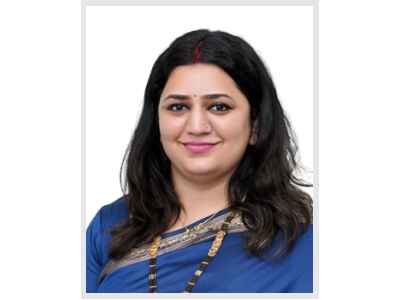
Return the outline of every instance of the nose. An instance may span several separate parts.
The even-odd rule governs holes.
[[[188,118],[186,126],[187,131],[189,134],[198,135],[207,134],[205,133],[210,133],[212,129],[209,118],[208,119],[207,111],[200,107],[193,107]]]

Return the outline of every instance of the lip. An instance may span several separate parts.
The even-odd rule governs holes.
[[[200,154],[209,152],[217,143],[196,143],[192,142],[190,143],[183,143],[186,149],[192,153],[196,154]]]

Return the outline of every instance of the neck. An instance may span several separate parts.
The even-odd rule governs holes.
[[[177,223],[170,228],[169,231],[181,228],[228,207],[228,194],[227,189],[230,176],[226,176],[206,181],[203,178],[201,181],[197,181],[187,178],[176,172],[172,171],[172,176],[175,190],[182,206],[182,210]]]

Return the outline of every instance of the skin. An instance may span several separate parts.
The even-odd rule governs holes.
[[[231,77],[217,66],[209,64],[196,64],[174,68],[161,95],[158,110],[159,117],[160,139],[164,150],[171,162],[171,173],[175,190],[183,206],[183,210],[178,222],[171,227],[169,231],[192,223],[226,207],[228,202],[227,189],[229,179],[238,165],[249,143],[253,143],[254,139],[251,135],[250,108],[248,100],[243,93],[239,90]],[[198,154],[192,154],[183,144],[190,141],[217,143],[210,152]]]

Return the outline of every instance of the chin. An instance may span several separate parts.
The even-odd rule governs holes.
[[[189,175],[192,175],[197,176],[195,175],[202,176],[215,174],[218,170],[214,167],[208,167],[203,165],[203,166],[197,168],[194,166],[188,167],[190,168],[185,168],[185,173]]]
[[[216,172],[215,170],[203,169],[205,170],[186,170],[186,172],[185,173],[191,176],[200,176],[202,177],[211,176],[217,173]]]
[[[175,165],[175,170],[180,173],[184,175],[189,177],[192,176],[205,176],[209,175],[211,176],[217,173],[219,173],[219,169],[216,165],[215,163],[211,164],[204,162],[192,162],[194,161],[186,163],[185,164]]]

